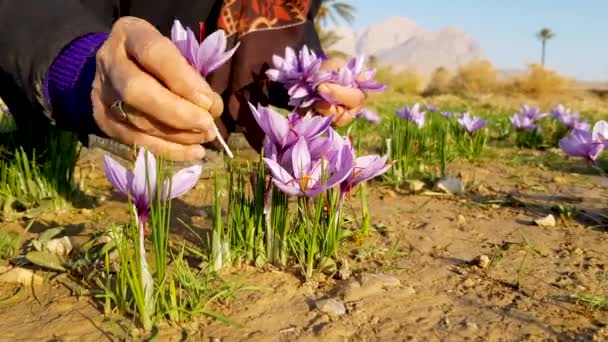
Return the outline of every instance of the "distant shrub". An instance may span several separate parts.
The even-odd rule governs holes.
[[[449,87],[452,93],[465,95],[470,94],[478,94],[491,93],[497,90],[498,83],[498,79],[496,71],[490,62],[483,60],[472,62],[459,68],[454,78],[450,82]]]
[[[377,69],[378,71],[376,76],[377,80],[387,85],[390,91],[400,94],[416,94],[420,93],[422,81],[420,76],[416,71],[407,69],[405,70],[395,70],[393,67],[383,66]]]
[[[452,77],[450,73],[445,67],[440,67],[435,69],[423,93],[424,96],[432,96],[446,94],[450,93],[450,84]]]
[[[573,81],[553,71],[548,70],[537,64],[530,64],[528,67],[528,71],[523,75],[514,77],[507,85],[507,91],[514,93],[518,93],[533,98],[538,98],[563,94],[572,90],[573,86]]]

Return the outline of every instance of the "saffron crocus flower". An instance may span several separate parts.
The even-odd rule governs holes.
[[[587,122],[581,119],[579,112],[574,112],[570,109],[560,104],[553,109],[552,109],[550,113],[552,117],[556,119],[560,122],[565,126],[571,129],[576,130],[587,130],[587,131],[591,129],[591,125]]]
[[[226,50],[227,44],[226,33],[222,30],[218,30],[208,36],[199,44],[198,40],[193,32],[190,28],[186,28],[177,20],[175,20],[171,30],[171,39],[192,66],[194,66],[203,76],[207,76],[212,72],[216,70],[228,61],[234,54],[240,43],[237,43],[231,50]]]
[[[542,113],[540,109],[537,107],[531,107],[527,105],[522,105],[521,111],[520,114],[527,117],[533,121],[537,121],[542,119],[548,116],[548,114],[546,113]]]
[[[403,119],[414,123],[420,128],[424,127],[426,120],[426,112],[420,110],[420,105],[417,103],[410,107],[406,105],[402,110],[396,110],[396,114]]]
[[[439,108],[431,104],[426,104],[426,106],[425,106],[427,111],[432,112],[438,112],[439,110]]]
[[[297,108],[306,108],[310,106],[321,97],[316,90],[317,86],[321,83],[331,78],[331,73],[320,70],[323,58],[319,57],[305,45],[297,54],[291,47],[286,48],[284,57],[273,55],[273,62],[274,68],[268,69],[266,72],[267,77],[272,81],[279,82],[283,84],[291,98],[289,104]]]
[[[349,146],[336,152],[340,155],[333,158],[321,158],[314,161],[311,157],[307,142],[304,138],[299,138],[296,143],[290,151],[291,170],[289,171],[274,160],[270,158],[264,158],[265,163],[271,173],[273,184],[283,192],[289,195],[296,196],[314,197],[327,190],[341,183],[349,174],[352,168],[353,158],[352,150]]]
[[[594,140],[591,132],[580,130],[573,130],[571,135],[560,140],[559,145],[560,147],[567,155],[575,157],[584,157],[587,161],[594,162],[599,156],[604,148],[604,144],[602,142]]]
[[[358,88],[364,91],[384,91],[387,86],[373,79],[376,74],[376,69],[366,69],[364,65],[364,59],[361,55],[353,58],[337,71],[332,73],[333,77],[330,81],[344,86]]]
[[[442,116],[449,119],[455,117],[455,113],[447,111],[441,111],[440,114]]]
[[[264,147],[265,156],[276,159],[297,142],[298,138],[303,137],[308,140],[316,138],[326,132],[331,125],[332,117],[313,116],[309,114],[302,116],[295,113],[291,113],[286,117],[270,108],[259,105],[257,108],[251,104],[249,104],[252,113],[258,124],[266,135]]]
[[[459,124],[470,134],[472,134],[486,126],[487,120],[482,119],[479,117],[473,116],[466,112],[465,112],[460,119],[458,119]]]
[[[592,140],[604,144],[607,149],[608,147],[608,122],[604,120],[599,120],[601,121],[596,122],[593,128],[592,133]]]
[[[123,194],[129,196],[135,208],[135,220],[139,230],[139,249],[142,274],[142,283],[145,293],[146,307],[150,310],[153,286],[153,280],[148,268],[145,256],[144,239],[145,225],[149,217],[151,203],[156,198],[157,184],[157,164],[154,155],[140,147],[133,170],[129,170],[107,155],[104,158],[104,170],[107,178],[114,188]],[[167,200],[178,196],[186,192],[195,186],[200,176],[202,169],[200,165],[195,165],[179,171],[173,175],[171,179],[164,180],[162,184],[162,199]]]
[[[513,127],[519,130],[531,131],[535,131],[540,132],[540,126],[534,122],[531,118],[525,115],[521,114],[514,114],[514,115],[510,117],[510,121]]]
[[[389,156],[369,155],[367,156],[357,157],[354,161],[353,169],[349,175],[341,184],[341,189],[342,193],[346,193],[350,191],[359,184],[379,176],[388,171],[392,164],[387,162]]]
[[[370,110],[366,109],[363,109],[353,116],[356,118],[362,118],[366,120],[371,123],[376,124],[381,122],[382,118],[376,113]]]

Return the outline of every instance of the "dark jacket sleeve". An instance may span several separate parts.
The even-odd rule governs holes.
[[[107,20],[101,19],[97,13],[84,6],[81,1],[71,0],[0,0],[0,69],[0,96],[4,98],[18,123],[24,120],[23,116],[44,111],[47,116],[52,119],[51,106],[45,99],[43,92],[45,77],[50,65],[63,48],[76,38],[91,32],[107,32],[111,24],[111,15]]]
[[[240,46],[229,64],[215,72],[208,80],[214,89],[223,95],[228,113],[222,116],[222,120],[229,131],[239,130],[243,132],[251,146],[260,150],[264,134],[251,114],[248,103],[274,106],[288,109],[289,96],[281,84],[270,82],[264,73],[271,65],[273,55],[284,55],[286,46],[299,51],[305,44],[318,54],[324,55],[315,27],[314,20],[319,9],[321,0],[299,1],[287,1],[278,4],[274,2],[257,2],[255,6],[249,1],[234,2],[230,5],[224,5],[218,20],[218,28],[227,31],[232,43],[240,42]]]

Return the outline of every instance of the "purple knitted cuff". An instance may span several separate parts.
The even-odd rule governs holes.
[[[44,96],[46,101],[51,104],[54,118],[59,125],[71,130],[90,133],[95,129],[94,122],[92,118],[92,108],[90,94],[95,72],[95,54],[108,37],[108,33],[90,33],[74,40],[62,49],[50,66],[44,82]]]

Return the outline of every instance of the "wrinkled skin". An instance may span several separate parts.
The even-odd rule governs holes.
[[[170,39],[164,36],[154,27],[144,20],[132,17],[123,17],[114,24],[109,37],[99,50],[96,56],[97,67],[91,96],[95,121],[101,130],[110,137],[125,144],[147,146],[154,154],[173,160],[191,160],[203,158],[205,151],[201,144],[216,140],[214,121],[223,113],[223,103],[221,97],[213,91],[201,75],[190,65]],[[119,98],[125,104],[123,108],[128,114],[128,121],[121,118],[109,108]]]

